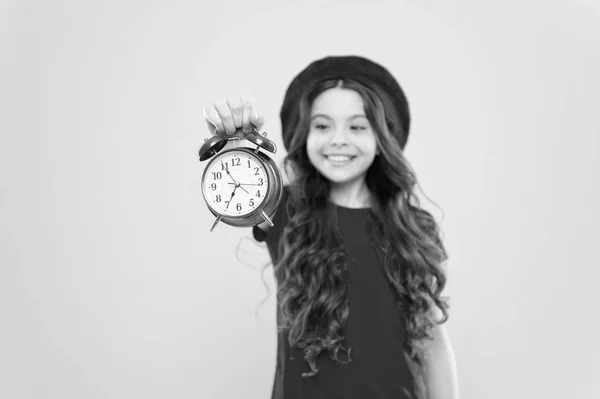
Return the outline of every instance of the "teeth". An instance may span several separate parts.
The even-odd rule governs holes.
[[[327,158],[334,161],[345,162],[343,161],[348,161],[352,158],[348,156],[341,156],[337,155],[339,156],[328,156]]]

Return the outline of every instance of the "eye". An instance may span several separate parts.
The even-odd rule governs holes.
[[[325,129],[329,126],[321,124],[317,124],[313,127],[315,127],[315,129],[320,130]]]
[[[351,129],[354,130],[365,130],[366,128],[362,126],[351,126]]]

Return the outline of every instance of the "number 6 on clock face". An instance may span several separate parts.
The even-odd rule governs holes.
[[[269,181],[267,172],[263,163],[259,158],[248,152],[231,150],[224,153],[211,160],[205,175],[203,190],[208,205],[221,214],[231,216],[243,216],[255,211],[262,203],[269,189]]]

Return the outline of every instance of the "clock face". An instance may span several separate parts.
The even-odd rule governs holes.
[[[224,153],[211,160],[205,172],[203,184],[204,196],[211,207],[218,213],[229,216],[243,216],[255,210],[262,203],[269,188],[267,173],[263,164],[257,157],[250,153],[238,150]]]

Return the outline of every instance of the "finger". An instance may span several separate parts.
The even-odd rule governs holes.
[[[242,118],[243,108],[239,93],[234,95],[227,96],[227,104],[228,104],[232,114],[233,120],[236,130],[242,127]]]
[[[203,108],[204,118],[208,130],[211,135],[215,135],[215,131],[221,132],[225,132],[225,129],[219,114],[213,105],[210,105]]]
[[[247,133],[252,130],[251,123],[250,118],[251,120],[251,114],[253,110],[253,102],[251,97],[248,92],[240,92],[240,98],[242,105],[242,126],[243,132]]]
[[[265,122],[264,116],[261,115],[263,114],[258,114],[258,112],[254,111],[253,111],[250,117],[251,124],[255,126],[257,130],[261,129]]]
[[[230,134],[235,133],[236,129],[232,114],[226,98],[220,98],[213,103],[215,108],[219,115],[224,127],[224,131]]]

